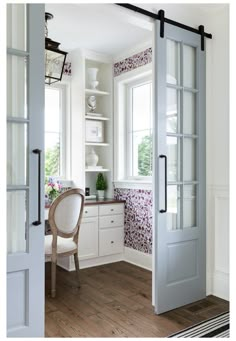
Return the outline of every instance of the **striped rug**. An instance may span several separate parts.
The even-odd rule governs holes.
[[[227,312],[205,321],[195,325],[192,327],[185,329],[178,333],[168,336],[168,338],[176,337],[179,338],[196,338],[201,337],[199,338],[206,337],[227,338],[229,338],[230,323],[229,312]]]

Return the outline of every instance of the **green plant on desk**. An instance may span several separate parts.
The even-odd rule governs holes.
[[[103,191],[107,189],[107,186],[106,181],[102,173],[98,173],[96,183],[96,190],[101,190]]]
[[[107,184],[105,179],[102,173],[98,173],[96,183],[96,188],[98,195],[98,199],[104,199],[104,193],[107,188]]]

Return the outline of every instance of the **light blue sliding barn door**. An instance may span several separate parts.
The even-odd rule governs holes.
[[[202,36],[165,23],[164,39],[160,37],[160,21],[155,22],[155,52],[154,56],[155,78],[154,94],[155,102],[154,175],[155,182],[154,197],[154,237],[155,279],[154,283],[155,309],[157,314],[161,313],[203,298],[206,294],[206,197],[205,170],[206,166],[205,139],[205,52],[201,50],[201,37]]]
[[[44,17],[44,5],[34,4],[7,4],[7,148],[7,337],[44,337],[44,221],[43,200],[44,196],[43,189],[43,156],[41,152],[44,148]]]

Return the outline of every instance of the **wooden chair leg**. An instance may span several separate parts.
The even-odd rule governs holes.
[[[52,298],[55,298],[56,294],[56,269],[57,263],[55,262],[51,262],[51,294]]]
[[[78,288],[80,288],[80,281],[79,268],[79,264],[78,253],[75,253],[74,256],[74,261],[76,270],[76,274],[77,278]]]

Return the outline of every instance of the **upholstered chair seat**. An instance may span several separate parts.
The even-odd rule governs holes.
[[[61,254],[67,252],[74,251],[77,249],[77,245],[76,244],[73,240],[72,238],[66,239],[59,236],[57,238],[57,254]],[[52,235],[49,235],[45,236],[45,255],[48,256],[52,254],[52,241],[53,237]]]

